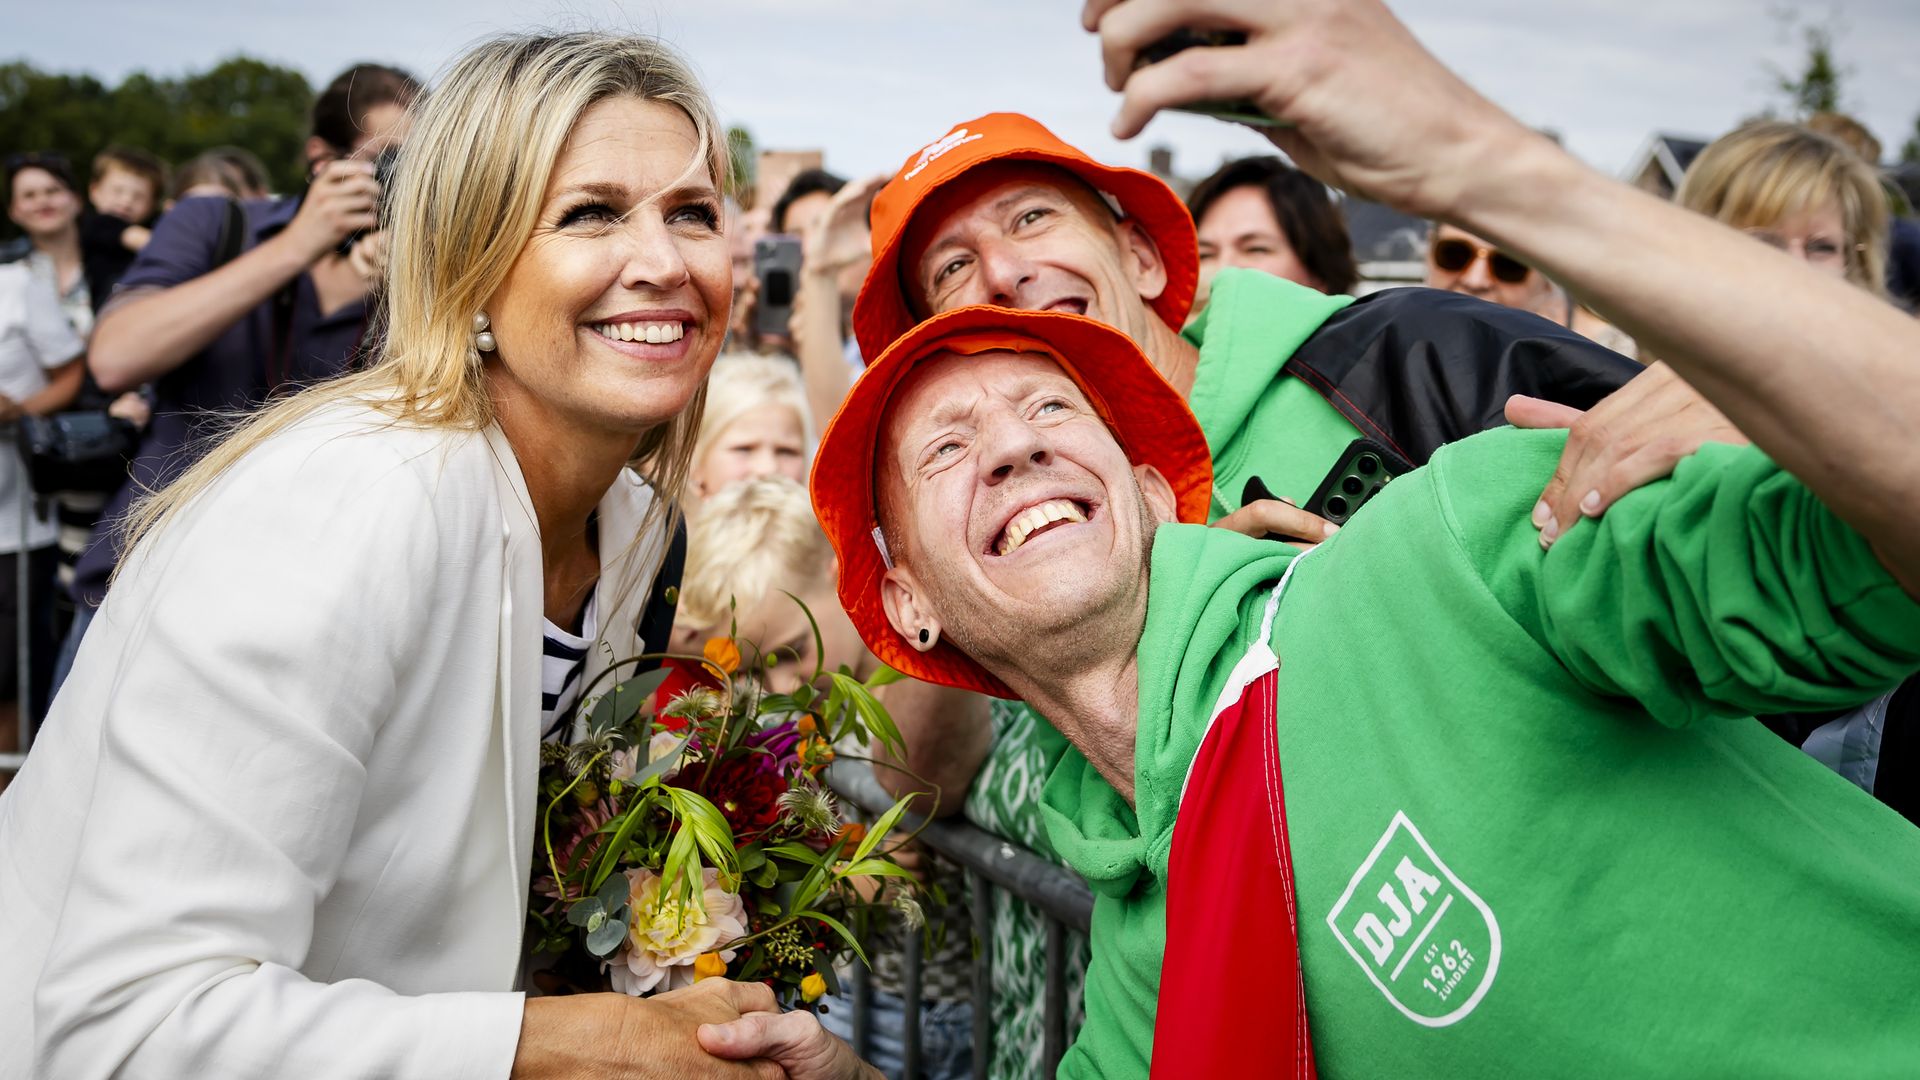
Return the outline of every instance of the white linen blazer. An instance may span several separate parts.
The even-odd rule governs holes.
[[[333,406],[262,443],[132,556],[86,636],[75,667],[18,779],[0,800],[0,1077],[396,1077],[507,1077],[516,1046],[524,998],[515,990],[535,829],[543,616],[541,547],[521,471],[503,434],[402,428],[362,405]],[[640,650],[636,624],[667,547],[663,521],[639,534],[654,493],[626,471],[600,504],[602,647],[591,651],[585,679]]]

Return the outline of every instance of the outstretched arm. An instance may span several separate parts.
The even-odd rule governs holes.
[[[1272,140],[1315,176],[1413,213],[1451,221],[1496,241],[1551,275],[1671,366],[1872,543],[1879,557],[1909,591],[1920,595],[1920,442],[1910,434],[1920,427],[1920,324],[1845,282],[1824,277],[1740,234],[1594,172],[1481,97],[1425,50],[1378,0],[1088,0],[1083,20],[1101,36],[1108,83],[1126,94],[1114,133],[1131,137],[1160,108],[1197,100],[1247,97],[1294,126],[1270,132]],[[1135,73],[1131,63],[1142,47],[1185,25],[1246,30],[1249,42],[1238,48],[1192,49]]]

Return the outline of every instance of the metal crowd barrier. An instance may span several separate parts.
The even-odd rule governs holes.
[[[32,742],[35,719],[32,715],[30,635],[31,601],[29,555],[24,542],[28,532],[35,498],[23,491],[18,525],[21,548],[16,557],[16,646],[19,751],[14,753],[0,753],[0,773],[18,773]],[[12,443],[14,424],[0,425],[0,438]],[[24,490],[29,485],[23,464],[18,479]]]
[[[1078,875],[955,817],[930,821],[919,835],[920,843],[966,869],[974,950],[972,977],[972,1074],[975,1080],[985,1080],[992,1055],[992,893],[997,888],[1042,910],[1046,928],[1042,1076],[1053,1076],[1067,1044],[1066,942],[1068,929],[1089,930],[1093,904],[1092,892]],[[907,933],[904,957],[904,1080],[916,1080],[920,1064],[921,935]],[[830,767],[827,779],[836,792],[871,816],[883,812],[896,801],[880,785],[868,764],[842,761]],[[867,968],[856,963],[852,979],[854,1049],[865,1058],[870,1047],[871,982]],[[904,832],[921,826],[922,817],[908,813],[898,827]]]

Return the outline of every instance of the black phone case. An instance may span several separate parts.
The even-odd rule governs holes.
[[[1361,507],[1396,477],[1411,471],[1412,466],[1400,455],[1369,438],[1361,437],[1351,442],[1303,508],[1336,525],[1345,525]]]

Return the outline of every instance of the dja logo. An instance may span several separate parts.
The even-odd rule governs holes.
[[[968,128],[962,127],[955,129],[940,139],[924,147],[920,153],[913,168],[905,174],[904,180],[911,180],[936,159],[960,145],[983,138],[981,134],[969,134]]]
[[[1501,941],[1497,922],[1489,907],[1450,870],[1401,811],[1374,847],[1326,918],[1327,925],[1366,975],[1400,1012],[1423,1026],[1442,1027],[1456,1023],[1470,1013],[1491,986],[1500,961]]]

